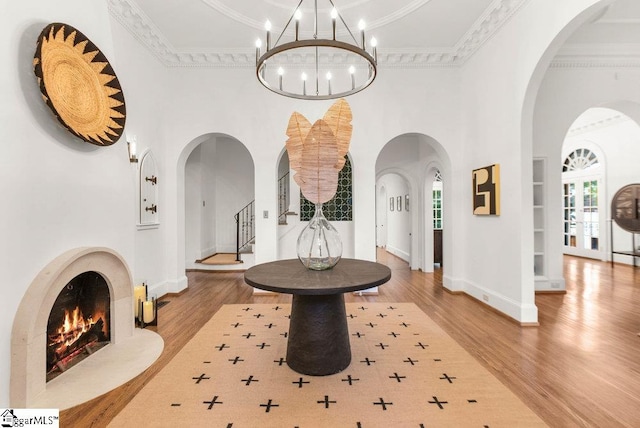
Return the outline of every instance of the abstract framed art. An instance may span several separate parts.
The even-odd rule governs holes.
[[[473,170],[472,173],[473,195],[473,215],[500,215],[500,171],[499,164],[495,164]]]

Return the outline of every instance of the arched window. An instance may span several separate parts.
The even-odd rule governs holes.
[[[565,160],[563,164],[563,172],[581,171],[600,166],[598,160],[597,156],[590,150],[586,148],[579,148],[568,155]]]
[[[339,174],[337,192],[333,199],[323,204],[323,213],[326,219],[330,221],[352,221],[352,167],[348,156],[345,156],[346,161],[342,169]],[[313,216],[315,212],[315,205],[309,201],[300,193],[300,219],[303,221],[309,221]]]

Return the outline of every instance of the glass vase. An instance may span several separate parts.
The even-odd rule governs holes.
[[[315,204],[315,214],[300,234],[297,241],[297,253],[300,260],[308,269],[317,270],[324,270],[329,269],[336,265],[340,259],[342,254],[342,244],[340,236],[338,232],[323,215],[322,208],[322,204]]]

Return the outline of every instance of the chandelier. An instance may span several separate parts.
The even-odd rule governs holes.
[[[266,35],[265,51],[262,51],[263,43],[261,39],[256,40],[256,74],[260,83],[273,92],[288,97],[307,100],[324,100],[340,98],[357,93],[370,85],[377,75],[377,40],[371,37],[368,47],[365,40],[365,23],[361,19],[358,26],[359,34],[354,35],[337,9],[332,0],[327,0],[332,9],[318,10],[318,0],[314,0],[312,16],[304,16],[310,14],[308,10],[304,12],[302,6],[304,0],[300,0],[292,15],[273,44],[271,31],[272,25],[268,20],[265,25]],[[305,38],[301,37],[304,33],[301,28],[312,28],[312,37]]]

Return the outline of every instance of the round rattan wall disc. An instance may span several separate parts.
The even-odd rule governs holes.
[[[614,221],[623,229],[629,232],[640,233],[640,184],[630,184],[623,187],[617,191],[612,200],[611,209],[611,214]]]
[[[61,123],[75,135],[87,142],[102,146],[114,144],[123,134],[126,114],[124,98],[121,87],[113,69],[104,55],[90,40],[79,31],[68,24],[52,23],[45,27],[39,36],[34,61],[34,69],[43,99]]]

